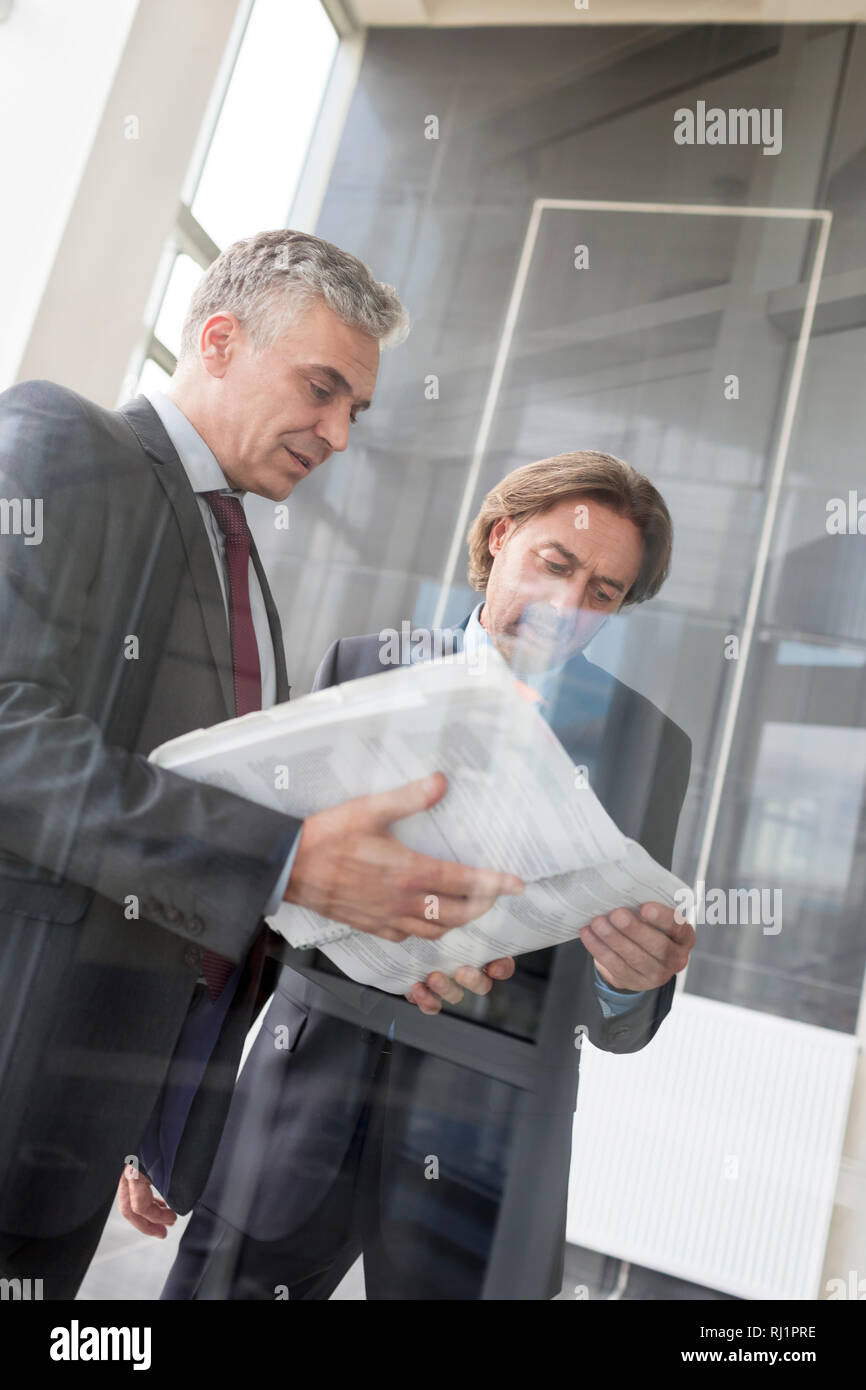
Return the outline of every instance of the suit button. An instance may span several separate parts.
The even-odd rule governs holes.
[[[183,959],[186,964],[192,968],[198,970],[201,966],[204,953],[201,947],[194,945],[188,945],[185,949],[183,955]]]
[[[167,921],[174,922],[180,920],[182,915],[179,909],[173,906],[167,906],[164,910],[164,916]]]
[[[200,936],[203,933],[205,924],[201,916],[195,915],[187,923],[187,928],[192,935]]]

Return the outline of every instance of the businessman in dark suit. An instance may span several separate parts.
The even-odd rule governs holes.
[[[387,1039],[328,1012],[326,992],[286,967],[241,1075],[208,1185],[185,1232],[163,1299],[326,1299],[361,1252],[368,1299],[476,1299],[481,1291],[510,1161],[518,1092],[514,1086],[400,1043],[399,1030]],[[470,580],[485,598],[455,631],[435,634],[428,651],[456,648],[479,660],[490,641],[504,654],[619,827],[669,868],[690,765],[690,739],[652,703],[587,660],[581,651],[611,613],[656,594],[668,572],[672,528],[665,504],[653,486],[619,459],[588,452],[558,456],[517,469],[488,494],[470,532]],[[515,978],[497,988],[491,1023],[531,1036],[554,954],[568,986],[557,990],[563,1017],[553,1020],[563,1039],[561,1063],[538,1099],[534,1186],[544,1215],[532,1237],[544,1242],[543,1277],[529,1296],[548,1299],[561,1289],[571,1131],[579,1076],[574,1024],[584,1022],[592,1043],[609,1052],[635,1052],[651,1040],[671,1006],[676,974],[686,963],[696,933],[661,904],[645,904],[638,913],[623,907],[584,925],[578,941],[518,958]],[[375,673],[395,646],[384,633],[338,640],[325,655],[316,677],[316,689]]]
[[[249,1023],[273,983],[264,976],[265,916],[285,897],[389,937],[436,935],[451,923],[424,920],[425,894],[443,891],[452,921],[474,918],[501,892],[521,888],[510,878],[410,855],[387,833],[387,822],[433,803],[444,791],[443,777],[344,805],[302,823],[214,786],[198,784],[146,761],[155,744],[289,697],[279,620],[241,506],[246,490],[277,501],[348,441],[351,423],[373,396],[381,344],[402,334],[406,316],[392,289],[375,281],[363,263],[317,238],[280,230],[234,244],[210,267],[192,298],[177,375],[156,407],[143,397],[112,413],[51,382],[23,382],[0,396],[0,489],[5,503],[0,569],[0,1275],[42,1278],[46,1298],[73,1297],[96,1245],[126,1159],[132,1176],[121,1181],[129,1211],[158,1234],[199,1197],[214,1154]],[[152,1193],[152,1177],[169,1204]]]

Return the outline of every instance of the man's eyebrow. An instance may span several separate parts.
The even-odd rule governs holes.
[[[352,396],[352,389],[350,384],[341,373],[334,368],[323,364],[309,364],[306,370],[321,373],[327,377],[335,389],[344,394]],[[370,399],[353,403],[355,411],[369,410],[371,403]]]
[[[582,563],[579,558],[558,541],[552,538],[541,542],[541,548],[553,548],[571,563],[582,568]],[[596,580],[614,589],[620,593],[625,593],[625,585],[612,577],[597,575]]]

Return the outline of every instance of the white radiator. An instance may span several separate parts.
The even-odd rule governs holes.
[[[858,1050],[856,1037],[683,993],[675,996],[671,1012],[648,1047],[634,1054],[612,1055],[584,1042],[574,1133],[567,1233],[570,1242],[746,1299],[817,1299]]]

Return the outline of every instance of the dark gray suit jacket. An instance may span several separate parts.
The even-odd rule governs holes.
[[[43,499],[42,544],[25,545],[23,535],[0,535],[0,1206],[0,1230],[38,1237],[61,1235],[85,1221],[109,1198],[153,1111],[207,948],[248,964],[185,1129],[168,1202],[183,1213],[196,1201],[210,1168],[261,981],[263,946],[261,914],[299,825],[284,815],[147,763],[146,754],[171,737],[233,717],[232,665],[227,621],[213,557],[193,491],[156,413],[143,396],[112,413],[51,382],[31,380],[0,394],[0,497]],[[279,623],[260,562],[254,557],[268,609],[277,665],[278,700],[289,696]],[[127,659],[130,635],[138,638],[139,658]]]
[[[286,967],[239,1081],[203,1204],[260,1241],[282,1238],[300,1226],[324,1197],[349,1147],[381,1047],[381,1037],[365,1028],[361,1010],[355,1025],[329,1015],[325,991]],[[507,1171],[517,1092],[505,1083],[401,1044],[398,1030],[391,1057],[383,1155],[380,1224],[384,1238],[419,1268],[443,1257],[444,1232],[458,1232],[464,1255],[452,1260],[457,1298],[460,1266],[486,1260]],[[624,834],[638,840],[662,865],[670,866],[677,823],[689,775],[691,747],[688,737],[652,703],[579,655],[566,666],[549,719],[575,764],[587,765],[591,785]],[[556,956],[562,1017],[552,1022],[562,1035],[561,1062],[538,1097],[537,1180],[552,1208],[549,1281],[535,1296],[550,1297],[560,1289],[571,1129],[577,1094],[579,1053],[573,1046],[574,1025],[584,1021],[594,1045],[614,1053],[636,1052],[650,1041],[671,1006],[675,981],[647,993],[626,1013],[606,1019],[593,985],[593,960],[579,940],[518,958],[515,978],[495,986],[485,1002],[491,1021],[521,1031]],[[339,640],[326,653],[315,678],[316,689],[382,671],[377,635]],[[439,1154],[444,1169],[439,1182],[420,1181],[426,1154]]]

